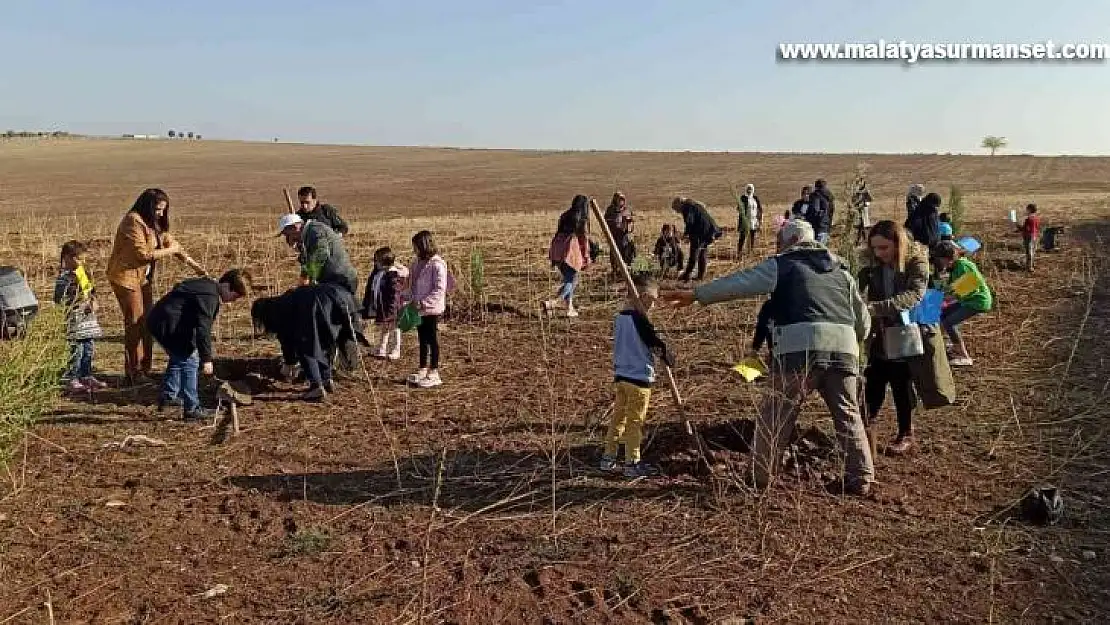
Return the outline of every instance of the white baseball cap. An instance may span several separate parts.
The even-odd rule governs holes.
[[[286,213],[279,220],[279,236],[283,234],[288,227],[303,223],[303,219],[295,213]]]

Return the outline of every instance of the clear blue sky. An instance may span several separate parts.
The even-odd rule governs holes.
[[[1012,152],[1089,154],[1110,153],[1110,64],[1010,63],[999,64],[777,63],[777,43],[893,40],[975,42],[1110,41],[1110,3],[1091,0],[765,1],[743,0],[316,0],[195,0],[188,2],[121,0],[4,0],[0,23],[0,129],[58,129],[99,134],[191,129],[209,137],[391,145],[550,148],[925,152],[976,152],[984,134],[1006,135]]]

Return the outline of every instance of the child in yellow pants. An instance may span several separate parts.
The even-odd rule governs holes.
[[[660,339],[648,317],[638,308],[630,293],[627,305],[617,316],[614,326],[614,384],[615,404],[599,467],[603,471],[614,471],[621,467],[620,446],[624,447],[623,475],[632,478],[659,475],[659,469],[643,461],[640,456],[640,447],[643,436],[643,426],[649,407],[652,385],[655,379],[654,357],[657,352],[668,366],[673,366],[674,358],[664,342]],[[649,311],[658,297],[659,291],[657,281],[649,275],[637,275],[633,280],[639,292],[642,310]]]

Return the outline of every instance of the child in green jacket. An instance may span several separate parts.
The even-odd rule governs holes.
[[[973,363],[959,329],[960,324],[981,313],[989,312],[993,306],[992,294],[977,266],[970,260],[962,256],[961,249],[953,241],[942,241],[935,247],[933,255],[935,263],[940,270],[949,273],[946,289],[958,302],[946,308],[942,314],[941,324],[953,344],[949,362],[952,366],[967,367]],[[960,288],[954,288],[959,282]]]

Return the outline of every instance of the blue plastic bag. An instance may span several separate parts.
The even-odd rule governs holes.
[[[922,300],[909,311],[909,317],[911,322],[923,325],[934,325],[940,323],[944,295],[943,291],[930,288],[926,292]]]

